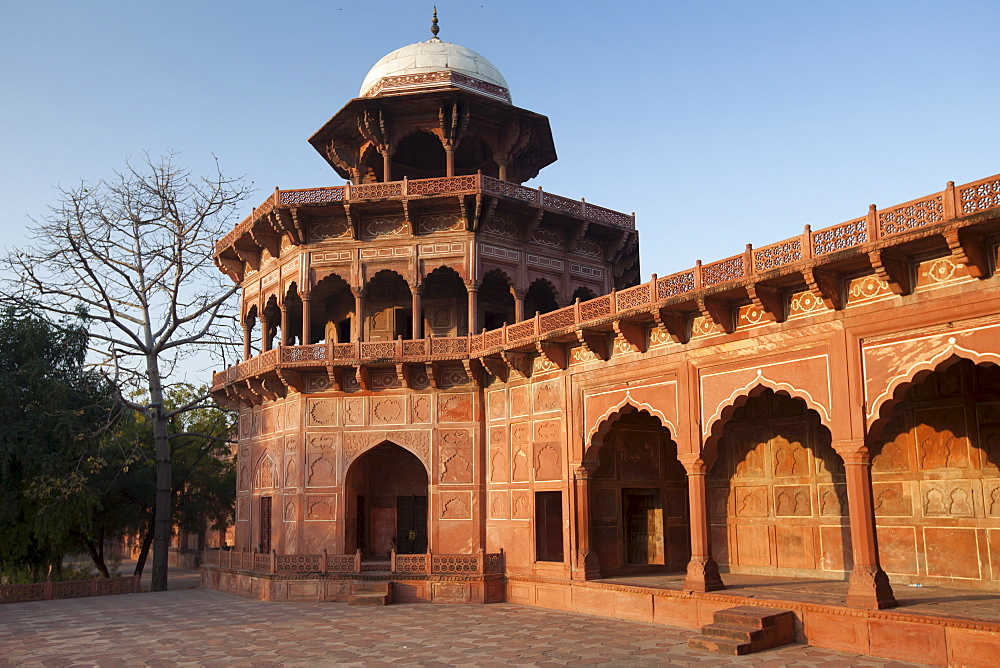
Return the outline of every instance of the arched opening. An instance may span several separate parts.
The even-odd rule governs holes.
[[[361,183],[383,182],[384,163],[382,154],[376,149],[374,145],[369,145],[365,150],[360,163],[359,173]]]
[[[819,414],[807,406],[804,400],[758,386],[743,403],[732,409],[729,420],[723,425],[716,449],[717,456],[707,478],[712,555],[721,568],[734,572],[804,577],[846,578],[852,567],[845,474],[842,459],[832,448],[830,432],[821,422]]]
[[[392,270],[383,270],[376,273],[368,283],[365,301],[365,341],[383,341],[394,340],[401,336],[409,340],[412,330],[412,301],[409,286],[402,276]]]
[[[455,175],[474,174],[479,171],[486,175],[497,178],[499,174],[499,168],[493,157],[492,149],[479,137],[470,135],[463,138],[456,149],[454,159]]]
[[[457,271],[449,267],[439,267],[425,277],[423,282],[422,301],[423,333],[435,336],[463,336],[468,334],[468,294],[465,285]]]
[[[348,283],[338,275],[332,274],[320,280],[312,290],[310,304],[310,341],[314,343],[329,341],[336,343],[351,342],[351,327],[355,303],[354,296]]]
[[[244,329],[244,358],[248,359],[258,353],[259,349],[256,336],[254,335],[257,325],[258,310],[256,305],[252,305],[243,319]]]
[[[687,499],[687,475],[677,458],[677,447],[669,431],[658,419],[645,411],[633,410],[622,414],[605,434],[601,446],[592,445],[586,458],[595,464],[589,488],[591,548],[598,556],[601,577],[683,571],[690,558],[690,532]]]
[[[478,293],[478,299],[480,311],[480,319],[485,329],[490,330],[501,327],[506,323],[514,323],[515,303],[510,282],[501,270],[495,268],[484,275]]]
[[[378,558],[389,556],[391,550],[405,554],[420,554],[428,552],[427,518],[428,480],[424,465],[414,454],[391,442],[384,442],[359,457],[350,467],[345,480],[346,507],[345,536],[346,552],[351,553],[360,549],[365,557]]]
[[[392,180],[400,180],[405,177],[411,179],[420,179],[446,176],[446,155],[445,150],[439,138],[432,133],[420,130],[405,137],[396,145],[392,158]]]
[[[952,357],[897,394],[892,410],[868,439],[872,462],[873,497],[881,565],[892,580],[1000,590],[1000,579],[995,568],[984,567],[1000,552],[1000,434],[1000,366]]]
[[[547,279],[537,279],[531,283],[525,297],[524,304],[525,318],[531,318],[537,313],[547,313],[558,309],[559,307],[556,298],[556,291],[553,285]]]
[[[579,286],[573,293],[572,297],[573,301],[578,299],[582,302],[596,298],[598,296],[595,291],[588,287],[584,286]]]
[[[281,311],[278,305],[276,296],[272,296],[268,298],[265,308],[263,310],[263,317],[267,323],[267,331],[262,332],[263,340],[263,349],[270,350],[274,345],[275,341],[280,339]]]
[[[294,282],[289,285],[284,297],[284,305],[287,316],[287,332],[284,332],[284,342],[288,345],[303,345],[302,326],[302,309],[303,303],[298,294],[297,288],[297,284]]]

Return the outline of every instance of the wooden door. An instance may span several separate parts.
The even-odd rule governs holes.
[[[625,541],[625,564],[664,564],[663,514],[660,489],[623,489],[623,502]]]
[[[397,496],[397,530],[396,534],[397,552],[401,554],[422,554],[427,552],[427,496]]]

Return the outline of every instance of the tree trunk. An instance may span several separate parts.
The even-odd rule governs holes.
[[[134,575],[141,577],[143,572],[146,561],[152,544],[154,532],[154,520],[151,518],[143,539],[139,554],[138,555]]]
[[[151,590],[155,592],[167,590],[169,541],[172,530],[171,511],[172,492],[171,483],[171,466],[167,419],[165,415],[163,394],[156,356],[152,354],[147,357],[147,368],[150,396],[150,418],[152,422],[156,463],[153,553]]]
[[[83,540],[89,552],[95,566],[98,570],[102,577],[109,578],[110,574],[103,556],[103,540],[98,543],[88,537],[84,536]]]

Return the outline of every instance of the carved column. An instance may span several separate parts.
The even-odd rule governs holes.
[[[355,299],[354,318],[352,324],[352,335],[354,341],[364,341],[364,314],[365,302],[363,289],[352,289]]]
[[[422,338],[421,332],[423,323],[421,298],[423,289],[419,286],[410,285],[411,296],[412,328],[411,338],[415,340]]]
[[[596,553],[591,550],[591,527],[589,503],[590,497],[590,482],[593,471],[596,467],[596,462],[585,462],[574,470],[574,485],[576,513],[575,517],[577,542],[576,562],[572,572],[573,579],[581,579],[585,580],[596,579],[600,577],[599,561]]]
[[[879,560],[872,488],[870,455],[866,447],[858,443],[852,443],[842,448],[836,448],[843,459],[845,467],[852,549],[854,565],[850,576],[847,600],[847,605],[875,609],[894,608],[897,604],[886,574],[881,568]]]
[[[302,333],[301,340],[303,345],[308,345],[312,343],[311,338],[311,293],[304,293],[299,295],[302,301]]]
[[[455,175],[454,170],[454,149],[453,145],[449,143],[445,148],[446,156],[446,177],[452,177]]]
[[[498,176],[501,181],[507,181],[507,162],[502,162],[498,164],[499,170]]]
[[[288,309],[287,304],[283,303],[280,308],[281,317],[280,326],[280,345],[289,345],[288,326]]]
[[[266,313],[262,313],[260,317],[261,329],[261,353],[270,350],[270,337],[269,333],[270,323]]]
[[[248,321],[244,321],[243,325],[244,341],[243,359],[248,361],[251,357],[251,350],[252,324]]]
[[[383,181],[388,182],[392,180],[391,175],[391,154],[388,150],[382,153],[383,161]]]
[[[472,281],[466,283],[468,307],[468,333],[474,334],[479,331],[478,322],[478,291],[479,283]]]
[[[725,588],[716,563],[711,555],[710,542],[710,520],[707,499],[707,478],[708,466],[705,461],[696,455],[683,455],[678,458],[686,469],[688,485],[690,534],[691,538],[691,556],[687,569],[684,585],[685,591],[704,592],[717,591]]]
[[[524,320],[524,301],[526,294],[526,290],[518,289],[513,289],[515,300],[515,322],[520,322]]]

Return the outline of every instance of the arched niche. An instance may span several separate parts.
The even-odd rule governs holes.
[[[478,301],[480,313],[480,321],[485,329],[490,330],[500,327],[505,323],[514,323],[515,301],[512,291],[513,280],[499,268],[495,268],[486,272],[482,278],[478,292]]]
[[[466,135],[459,143],[455,151],[454,161],[455,175],[475,174],[479,171],[488,176],[499,178],[499,167],[494,158],[493,152],[489,145],[479,137],[475,135]]]
[[[995,569],[983,568],[1000,546],[1000,540],[990,540],[1000,522],[1000,366],[987,362],[978,364],[960,355],[949,355],[932,369],[919,369],[909,380],[898,384],[880,412],[881,417],[871,428],[866,440],[871,458],[873,499],[881,565],[893,581],[904,583],[916,582],[1000,591],[1000,580]]]
[[[267,300],[262,313],[267,322],[267,331],[262,333],[264,345],[266,349],[272,348],[276,339],[280,340],[281,310],[278,304],[278,300],[276,296],[272,295]]]
[[[360,163],[359,171],[359,175],[361,183],[371,183],[384,181],[384,165],[383,156],[374,145],[368,145],[363,151]]]
[[[526,293],[524,306],[525,318],[533,317],[535,313],[546,313],[559,309],[557,298],[558,292],[556,288],[549,280],[542,278],[538,278],[531,283]]]
[[[374,274],[365,286],[365,341],[385,341],[394,340],[399,337],[410,338],[412,330],[412,304],[410,288],[403,276],[391,269],[384,269]]]
[[[458,272],[452,267],[442,266],[435,269],[423,279],[421,295],[423,326],[422,330],[426,335],[441,336],[463,336],[468,334],[468,293],[464,282]]]
[[[590,470],[589,493],[589,527],[592,550],[598,557],[601,577],[674,572],[682,572],[690,558],[690,533],[686,471],[677,459],[677,446],[670,432],[656,416],[627,404],[607,417],[594,434],[584,455],[584,461]]]
[[[420,179],[446,176],[446,153],[440,139],[433,133],[422,130],[417,130],[401,138],[396,145],[391,158],[393,180],[401,180],[405,177],[411,179]]]
[[[843,460],[833,449],[831,437],[819,414],[800,398],[765,387],[756,387],[727,410],[713,450],[705,453],[705,462],[711,462],[707,480],[712,555],[723,571],[799,577],[846,578],[853,565]]]
[[[288,286],[283,298],[283,302],[287,317],[287,327],[288,331],[284,333],[284,339],[287,345],[302,345],[303,340],[302,331],[302,327],[303,303],[298,293],[297,283],[293,281]]]
[[[394,548],[398,553],[426,553],[428,548],[427,502],[428,498],[428,475],[423,463],[411,452],[390,441],[385,441],[365,452],[351,463],[345,478],[345,540],[346,552],[351,553],[359,549],[367,558],[386,558]]]
[[[344,278],[335,273],[330,273],[317,282],[311,291],[310,308],[310,341],[316,343],[330,341],[337,343],[345,343],[351,341],[352,321],[354,314],[355,300],[349,284]]]
[[[575,289],[572,295],[573,302],[578,299],[582,302],[596,298],[598,296],[595,291],[588,287],[584,286],[580,286]]]

